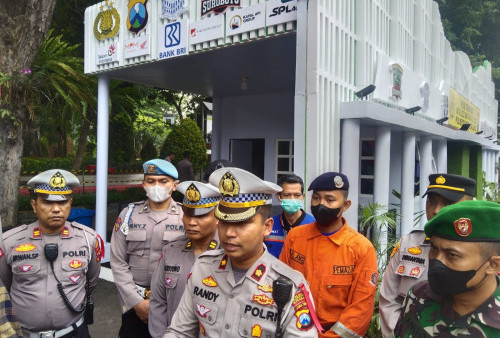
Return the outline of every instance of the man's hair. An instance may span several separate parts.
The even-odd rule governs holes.
[[[301,186],[301,191],[303,194],[304,190],[304,184],[302,178],[294,174],[286,174],[279,177],[278,180],[277,184],[281,187],[282,187],[284,183],[293,184],[300,184]]]
[[[190,151],[185,151],[183,154],[185,158],[189,157],[191,155]]]
[[[478,242],[479,247],[481,256],[485,259],[486,259],[492,256],[499,256],[500,254],[500,242]]]
[[[266,219],[271,217],[272,207],[272,205],[263,205],[265,206],[261,206],[258,211],[257,214],[260,214],[262,218],[262,222],[264,222]]]
[[[171,151],[169,152],[168,152],[167,156],[169,156],[174,155],[175,157],[175,153]]]

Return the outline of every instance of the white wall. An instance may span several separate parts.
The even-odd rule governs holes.
[[[265,158],[264,179],[275,183],[276,161],[276,139],[293,139],[294,125],[294,93],[273,93],[272,94],[248,96],[218,97],[214,98],[213,122],[214,126],[212,141],[212,159],[222,158],[229,159],[229,147],[230,139],[247,139],[265,138]]]

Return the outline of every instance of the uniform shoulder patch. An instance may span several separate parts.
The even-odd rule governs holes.
[[[297,286],[303,283],[304,279],[303,275],[299,272],[291,268],[287,265],[286,264],[281,262],[282,261],[277,261],[272,263],[271,268],[279,274],[289,279]]]
[[[400,241],[398,241],[398,242],[392,251],[390,256],[391,258],[399,251],[400,245]]]

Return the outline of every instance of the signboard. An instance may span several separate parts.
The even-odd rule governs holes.
[[[191,45],[201,43],[207,41],[219,39],[224,37],[224,15],[218,15],[208,18],[207,18],[191,23],[190,30],[190,38],[189,40]]]
[[[138,37],[132,38],[125,41],[124,50],[124,58],[131,58],[150,54],[150,42],[149,35],[144,35]]]
[[[226,35],[229,36],[242,33],[261,28],[265,26],[265,5],[266,4],[262,3],[257,5],[240,9],[235,10],[231,12],[226,13]]]
[[[270,0],[266,2],[266,25],[269,26],[275,25],[292,21],[295,21],[297,18],[297,0]]]
[[[460,128],[463,124],[468,123],[470,124],[468,131],[474,133],[478,131],[478,126],[480,114],[480,109],[451,87],[450,86],[449,107],[449,117],[448,124]]]
[[[241,5],[241,0],[201,0],[201,16],[203,16],[211,12],[213,12],[216,14],[221,14],[225,12],[228,7],[240,7]]]
[[[161,14],[160,18],[166,18],[170,20],[177,20],[179,16],[188,10],[188,0],[162,0],[162,5]]]
[[[188,29],[187,19],[168,23],[159,26],[158,39],[158,59],[164,59],[188,54]]]
[[[113,62],[118,61],[118,43],[112,43],[112,44],[96,48],[96,64],[99,65],[105,64]]]

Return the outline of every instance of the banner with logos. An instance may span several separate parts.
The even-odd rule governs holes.
[[[159,26],[158,35],[158,58],[163,59],[175,57],[188,54],[188,26],[187,19],[171,22]]]
[[[97,47],[96,50],[96,64],[99,65],[110,63],[117,61],[118,61],[118,43],[115,42],[105,46]]]
[[[467,131],[476,133],[478,130],[478,126],[480,114],[480,109],[451,87],[450,86],[449,107],[449,118],[448,123],[453,126],[460,128],[462,125],[467,123],[471,125]]]
[[[260,4],[253,6],[235,10],[230,12],[226,12],[226,35],[229,36],[242,33],[261,28],[265,27],[265,3],[260,3]]]
[[[224,37],[224,15],[217,15],[212,17],[203,19],[195,22],[191,23],[189,32],[190,34],[190,44],[192,45],[200,43],[207,41],[215,40]]]
[[[297,0],[286,1],[282,0],[270,0],[266,2],[266,26],[270,26],[284,23],[297,20]]]
[[[125,41],[124,48],[124,58],[131,58],[150,54],[150,42],[149,35],[143,35],[141,36],[132,38]]]

